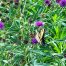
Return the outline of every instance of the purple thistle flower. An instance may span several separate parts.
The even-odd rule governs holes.
[[[0,30],[4,28],[4,24],[1,20],[0,23]]]
[[[56,0],[57,4],[58,3],[62,0]]]
[[[35,26],[39,27],[44,25],[45,24],[41,21],[37,21],[36,23],[35,21]]]
[[[62,7],[66,6],[66,0],[61,0],[59,3],[60,6]]]
[[[34,44],[38,43],[39,42],[35,39],[37,38],[32,38],[31,43]]]
[[[51,3],[50,0],[45,0],[45,4],[49,6],[50,6]]]

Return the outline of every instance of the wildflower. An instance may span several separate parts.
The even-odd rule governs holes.
[[[37,38],[32,38],[32,44],[35,44],[39,42],[35,39]]]
[[[58,3],[62,0],[56,0],[57,4]]]
[[[59,3],[60,6],[62,7],[66,6],[66,0],[61,0]]]
[[[0,30],[4,28],[4,24],[1,20],[0,23]]]
[[[45,0],[45,4],[49,6],[50,6],[51,3],[50,0]]]
[[[45,24],[41,21],[37,21],[36,23],[35,21],[35,26],[39,27],[44,25]]]

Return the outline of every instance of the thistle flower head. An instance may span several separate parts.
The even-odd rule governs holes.
[[[59,3],[59,4],[61,7],[65,7],[66,5],[66,0],[61,0]]]
[[[1,20],[0,23],[0,30],[4,28],[4,24]]]
[[[40,26],[44,26],[44,23],[41,21],[37,21],[36,23],[35,21],[35,26],[40,27]]]
[[[35,44],[39,42],[35,39],[37,38],[32,38],[31,42],[33,43],[31,44]]]
[[[45,0],[45,4],[49,6],[50,6],[51,3],[50,0]]]

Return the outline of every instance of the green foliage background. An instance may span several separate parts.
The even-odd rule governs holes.
[[[0,7],[0,19],[4,22],[5,26],[4,30],[0,30],[0,66],[66,66],[66,7],[63,7],[63,8],[58,5],[60,4],[57,4],[55,0],[50,1],[52,2],[52,3],[50,7],[47,6],[44,2],[44,0],[19,0],[19,4],[17,5],[14,4],[14,2],[8,3],[8,1],[3,0],[1,1],[2,3]],[[44,25],[45,31],[46,29],[45,36],[46,46],[41,46],[40,44],[36,44],[36,45],[31,44],[31,38],[29,34],[32,33],[33,33],[37,30],[36,29],[33,25],[29,25],[32,24],[36,21],[39,20],[45,22],[45,27]]]

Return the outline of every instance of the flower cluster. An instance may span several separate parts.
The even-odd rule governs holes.
[[[40,21],[36,21],[35,24],[36,27],[40,28],[40,27],[44,26],[44,22]],[[35,44],[38,43],[37,39],[35,38],[36,37],[32,38],[31,42],[33,43],[31,44]]]
[[[56,1],[61,7],[65,7],[66,5],[66,0],[56,0]]]
[[[65,7],[66,5],[66,0],[56,0],[56,1],[61,7]],[[51,5],[51,0],[44,0],[45,4],[49,6]]]

